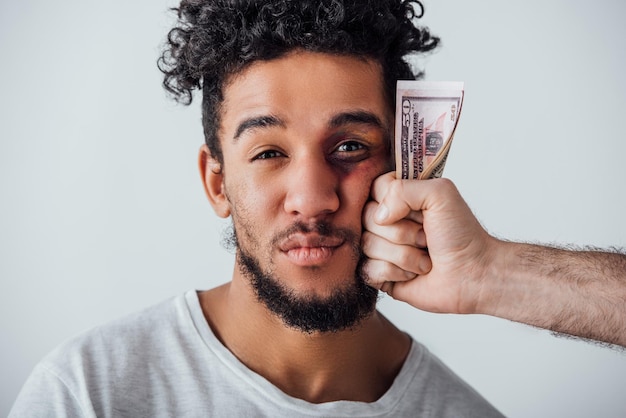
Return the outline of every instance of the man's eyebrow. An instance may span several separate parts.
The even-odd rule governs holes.
[[[366,111],[358,110],[356,111],[351,111],[339,113],[332,118],[329,123],[329,127],[336,128],[349,124],[360,124],[371,125],[384,131],[388,130],[386,126],[376,114]]]
[[[235,132],[233,139],[236,140],[246,131],[258,128],[264,128],[276,126],[285,127],[285,123],[279,118],[275,116],[271,115],[262,115],[248,118],[240,122]]]

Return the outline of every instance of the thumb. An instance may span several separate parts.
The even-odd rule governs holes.
[[[379,203],[374,219],[376,223],[383,225],[387,225],[408,217],[413,213],[426,209],[428,192],[429,181],[411,180],[402,180],[388,179],[383,176],[375,181],[372,187],[372,195]],[[375,198],[380,196],[380,200]]]

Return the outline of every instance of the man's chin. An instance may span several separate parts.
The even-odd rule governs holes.
[[[328,296],[309,295],[284,297],[280,295],[264,293],[255,288],[258,300],[262,303],[287,326],[305,333],[329,333],[355,329],[375,311],[377,297],[377,292],[374,288],[370,294],[364,294],[360,297],[341,291],[337,291]]]
[[[316,299],[321,300],[331,300],[336,293],[350,292],[354,291],[357,286],[355,272],[355,268],[337,268],[337,266],[309,267],[304,268],[289,266],[283,269],[284,266],[277,266],[276,273],[270,274],[263,274],[265,279],[272,280],[285,293],[302,300]]]
[[[242,273],[248,280],[256,295],[258,301],[265,305],[267,309],[282,320],[284,324],[290,327],[307,333],[322,332],[334,332],[354,328],[374,311],[378,295],[378,291],[366,285],[361,276],[353,274],[342,283],[332,283],[325,289],[320,287],[319,277],[320,271],[316,272],[317,280],[307,280],[303,278],[302,284],[295,288],[289,288],[273,275],[262,270],[257,260],[240,249],[237,254],[237,262]]]

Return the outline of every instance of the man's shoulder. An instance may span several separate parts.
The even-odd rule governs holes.
[[[202,387],[203,380],[197,381],[198,371],[205,367],[204,376],[213,372],[210,350],[198,330],[202,315],[195,290],[183,294],[87,331],[63,343],[43,359],[35,368],[24,386],[16,403],[14,416],[22,416],[19,412],[29,410],[35,402],[41,407],[42,415],[48,416],[51,411],[81,411],[76,416],[176,416],[179,414],[166,412],[173,407],[168,402],[173,399],[189,399],[190,393],[208,392],[208,383]]]
[[[179,295],[96,327],[75,336],[62,343],[42,360],[41,364],[50,369],[70,369],[76,366],[78,361],[83,367],[85,364],[119,362],[140,352],[146,354],[155,349],[162,344],[169,334],[180,328],[181,323],[186,321],[186,313],[185,295]]]

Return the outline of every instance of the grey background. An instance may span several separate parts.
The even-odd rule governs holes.
[[[230,279],[233,257],[220,247],[220,234],[227,224],[216,217],[205,200],[196,167],[196,155],[202,139],[198,103],[187,109],[169,101],[160,87],[161,77],[154,63],[173,17],[165,11],[176,2],[168,0],[57,0],[1,1],[0,11],[0,413],[5,415],[34,364],[57,344],[79,332],[192,288],[207,289]],[[424,22],[444,40],[441,49],[422,62],[429,80],[461,80],[466,82],[466,102],[445,175],[454,180],[484,226],[498,236],[516,240],[626,247],[624,180],[626,147],[622,130],[626,100],[626,51],[624,47],[626,3],[619,1],[427,1]],[[385,297],[380,307],[395,322],[425,344],[509,417],[626,417],[626,354],[583,342],[553,337],[547,332],[492,317],[427,314]]]

